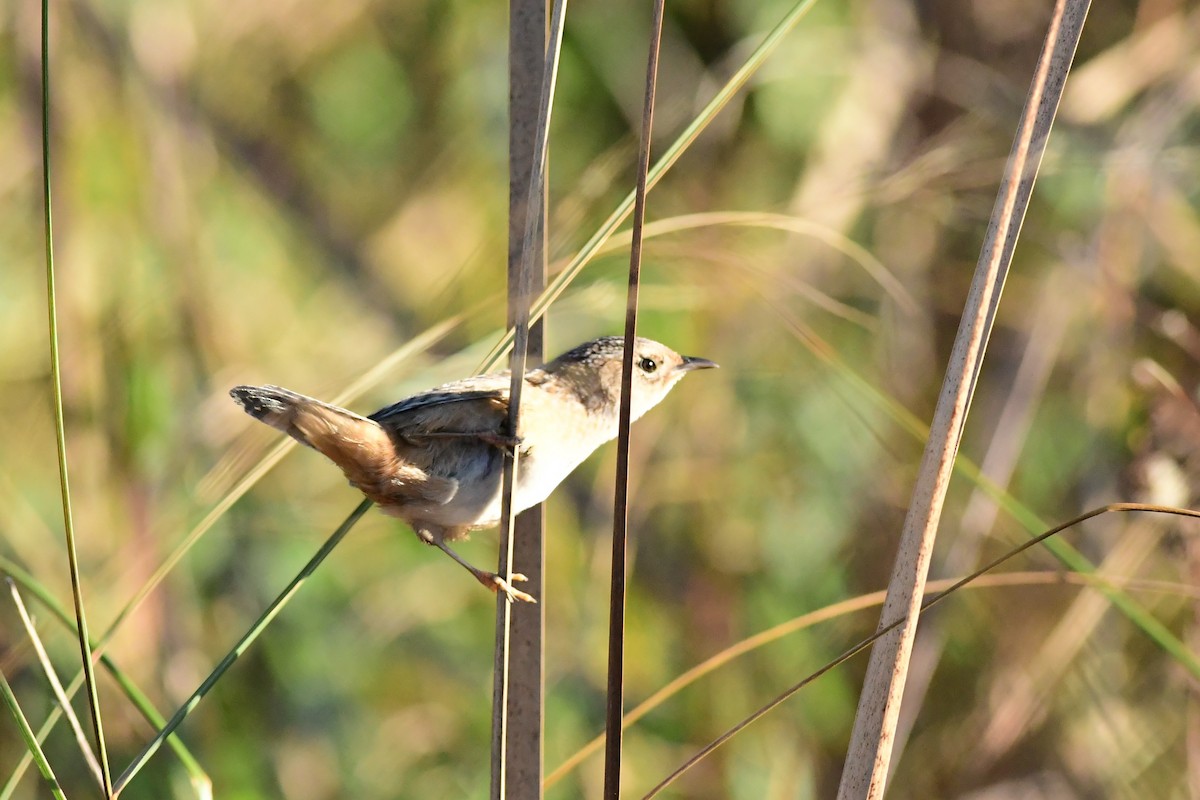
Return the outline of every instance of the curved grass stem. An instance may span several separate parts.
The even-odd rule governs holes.
[[[655,797],[685,772],[749,726],[821,676],[862,652],[880,639],[909,621],[906,615],[880,626],[875,633],[864,639],[797,683],[788,688],[708,744],[671,773],[645,795],[643,800]],[[1182,516],[1200,519],[1200,511],[1136,503],[1113,503],[1089,511],[1050,529],[1024,542],[937,593],[926,597],[920,605],[918,615],[1012,558],[1070,528],[1102,514],[1137,511]],[[1095,587],[1115,604],[1119,605],[1116,598],[1123,595],[1117,587],[1098,578]]]

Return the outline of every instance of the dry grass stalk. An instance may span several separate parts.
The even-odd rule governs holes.
[[[883,797],[918,615],[939,520],[967,414],[1017,237],[1089,5],[1088,0],[1058,0],[1047,34],[960,323],[909,508],[880,625],[902,618],[906,620],[873,648],[838,794],[839,800]]]

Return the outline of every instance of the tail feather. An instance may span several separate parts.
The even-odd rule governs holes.
[[[289,432],[290,422],[298,406],[305,401],[317,402],[305,396],[277,386],[247,386],[243,385],[230,389],[230,395],[248,414],[283,432]]]
[[[230,395],[248,414],[312,447],[316,447],[316,442],[311,441],[310,433],[318,433],[322,424],[326,427],[336,427],[339,421],[353,426],[372,422],[347,410],[277,386],[267,385],[263,386],[237,386],[230,391]]]
[[[229,393],[247,413],[325,455],[341,467],[351,481],[357,484],[364,482],[368,473],[380,474],[395,465],[395,456],[390,437],[378,423],[344,409],[280,387],[268,386],[237,386]]]
[[[247,413],[323,454],[340,467],[349,481],[373,500],[383,505],[418,500],[447,503],[457,490],[457,481],[432,476],[415,466],[401,462],[389,433],[378,423],[347,410],[277,386],[237,386],[230,391],[231,396]]]

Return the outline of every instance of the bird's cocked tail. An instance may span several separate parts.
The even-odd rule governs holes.
[[[399,467],[391,437],[378,423],[347,410],[277,386],[237,386],[230,391],[231,396],[247,413],[328,457],[340,467],[350,482],[378,501],[377,495],[396,473]]]

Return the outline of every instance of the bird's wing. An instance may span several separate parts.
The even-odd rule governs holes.
[[[485,375],[447,384],[413,396],[373,413],[370,418],[404,438],[430,433],[470,433],[482,431],[499,433],[507,416],[511,379],[507,374],[499,373],[492,375]]]

